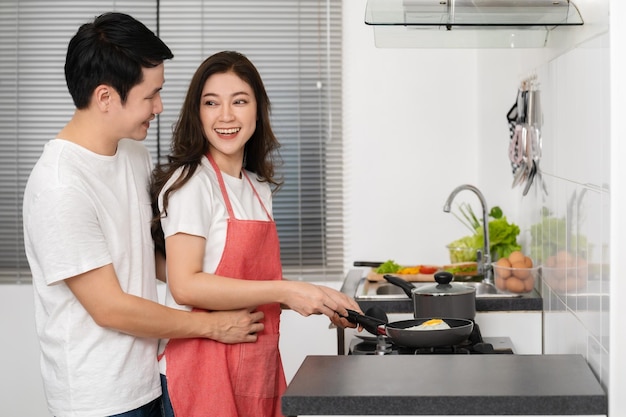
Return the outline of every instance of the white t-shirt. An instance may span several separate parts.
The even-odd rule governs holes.
[[[25,189],[23,211],[26,252],[33,277],[36,323],[42,352],[41,368],[49,409],[56,416],[99,416],[116,414],[135,409],[157,398],[161,393],[156,357],[157,339],[138,338],[98,326],[62,280],[113,263],[122,291],[157,302],[154,259],[154,247],[150,232],[151,211],[148,184],[152,167],[150,156],[144,145],[133,140],[121,140],[115,156],[99,155],[69,141],[56,139],[46,144],[42,155],[33,169]]]
[[[167,213],[161,220],[165,238],[180,233],[204,237],[206,241],[203,270],[212,274],[216,270],[225,248],[228,212],[219,185],[216,173],[207,158],[203,157],[197,170],[183,187],[170,194]],[[246,178],[233,177],[222,172],[224,183],[236,218],[242,220],[269,220],[267,215]],[[268,212],[272,214],[272,200],[271,189],[267,182],[258,181],[255,174],[246,172]],[[165,304],[170,307],[191,311],[191,307],[177,304],[172,297],[169,286],[166,291]],[[180,175],[182,169],[179,169],[170,179],[163,189],[167,190]],[[166,374],[165,356],[159,361],[161,373]],[[160,341],[160,354],[164,350],[167,340]],[[163,192],[159,195],[159,208],[163,210],[162,200]]]

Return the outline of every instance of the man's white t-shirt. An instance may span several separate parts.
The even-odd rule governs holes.
[[[29,178],[25,191],[23,208],[25,247],[33,278],[36,322],[41,348],[41,368],[49,409],[56,417],[71,416],[105,416],[133,410],[157,398],[161,393],[156,357],[158,340],[132,336],[98,326],[62,280],[113,263],[122,291],[157,302],[153,243],[150,232],[151,209],[148,188],[152,165],[149,153],[143,144],[133,140],[121,140],[114,156],[99,155],[69,141],[55,139],[47,143]]]

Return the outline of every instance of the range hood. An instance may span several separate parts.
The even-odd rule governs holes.
[[[547,46],[549,33],[557,27],[583,25],[583,20],[577,7],[572,1],[566,0],[368,0],[365,15],[365,23],[374,27],[376,47],[467,48],[487,47],[492,48],[534,48]]]

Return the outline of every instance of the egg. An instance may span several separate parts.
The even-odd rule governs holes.
[[[526,279],[524,282],[525,288],[525,292],[529,292],[533,290],[535,281],[533,277],[529,278],[531,279]]]
[[[514,251],[509,255],[508,259],[512,266],[514,263],[523,262],[524,262],[525,256],[521,251]]]
[[[514,277],[510,277],[506,282],[507,290],[514,293],[521,293],[525,292],[525,286],[524,281]]]
[[[531,258],[527,256],[526,256],[524,261],[527,268],[532,268],[533,266],[533,262]]]
[[[512,263],[512,268],[514,268],[512,272],[513,276],[520,279],[520,280],[524,280],[530,277],[530,271],[526,266],[525,262],[523,260],[520,262]]]
[[[444,320],[440,319],[431,319],[424,322],[419,325],[408,328],[406,330],[441,330],[450,329],[450,327]]]
[[[495,274],[496,272],[496,277],[503,279],[507,279],[511,274],[510,268],[512,266],[507,258],[500,258],[496,263]]]

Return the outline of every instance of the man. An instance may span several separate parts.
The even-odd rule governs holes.
[[[48,142],[27,183],[23,204],[25,247],[33,277],[37,329],[42,352],[41,367],[49,409],[54,416],[161,416],[161,388],[157,363],[157,339],[199,337],[211,338],[226,343],[255,342],[257,333],[263,329],[263,313],[244,310],[225,312],[189,312],[168,308],[157,303],[155,256],[150,231],[151,208],[148,187],[152,166],[149,154],[143,145],[150,123],[162,110],[161,91],[164,81],[164,60],[174,57],[168,47],[142,23],[125,14],[107,13],[80,27],[69,43],[65,66],[66,82],[76,108],[73,117],[54,139]]]

